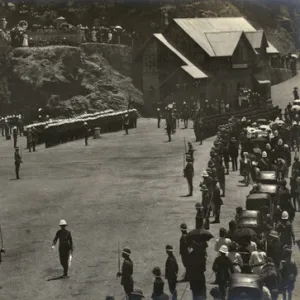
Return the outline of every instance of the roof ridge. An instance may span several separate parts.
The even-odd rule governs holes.
[[[212,31],[204,32],[205,36],[207,34],[219,34],[234,33],[241,33],[245,31],[241,30],[235,30],[233,31],[221,31],[215,32],[217,31]]]

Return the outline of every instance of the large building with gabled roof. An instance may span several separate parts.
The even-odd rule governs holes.
[[[146,109],[149,114],[153,113],[159,105],[164,105],[169,102],[200,101],[200,106],[206,100],[213,101],[217,99],[227,102],[234,106],[236,102],[238,92],[240,88],[246,88],[258,91],[266,97],[270,97],[270,57],[279,51],[269,42],[263,30],[257,30],[243,17],[236,18],[184,18],[174,19],[164,32],[154,34],[135,57],[135,82],[143,90]]]

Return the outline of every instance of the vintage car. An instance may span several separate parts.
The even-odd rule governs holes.
[[[238,300],[242,299],[253,300],[263,300],[263,290],[262,283],[259,276],[254,274],[248,274],[234,273],[236,274],[232,274],[231,279],[228,290],[228,300]]]
[[[260,211],[260,210],[263,206],[267,206],[269,208],[269,212],[272,217],[274,213],[275,206],[274,202],[270,194],[266,193],[254,193],[256,194],[251,194],[247,196],[246,201],[246,210],[248,210],[252,211],[252,210],[256,211]]]
[[[253,147],[254,149],[257,146],[258,147],[263,151],[265,150],[266,146],[266,145],[268,142],[268,137],[266,136],[262,136],[260,137],[256,137],[252,139],[251,140],[251,144]]]
[[[261,220],[260,216],[260,212],[256,210],[247,210],[243,211],[239,219],[237,226],[238,229],[243,228],[249,228],[253,230],[258,234],[260,234],[261,226],[260,225]]]
[[[262,171],[260,172],[259,172],[258,176],[257,180],[258,178],[259,183],[264,184],[277,184],[276,171]]]
[[[257,126],[264,125],[269,125],[269,123],[267,119],[259,119],[255,122],[259,125]]]

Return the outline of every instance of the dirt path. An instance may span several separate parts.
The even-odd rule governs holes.
[[[131,131],[129,136],[118,133],[104,135],[101,140],[90,140],[90,147],[83,147],[84,141],[78,141],[47,149],[39,147],[37,153],[24,153],[24,165],[22,165],[20,181],[9,180],[14,177],[12,141],[0,140],[0,157],[2,164],[0,176],[1,196],[1,221],[7,253],[1,266],[0,281],[3,288],[0,292],[0,299],[45,300],[56,299],[67,300],[71,299],[90,300],[104,299],[107,294],[112,294],[119,300],[124,296],[122,288],[115,276],[117,271],[117,245],[131,246],[134,265],[134,278],[137,287],[141,287],[148,299],[151,295],[153,278],[151,272],[154,266],[160,266],[163,270],[166,257],[164,249],[166,244],[172,244],[175,248],[175,254],[181,264],[178,253],[180,233],[179,224],[185,221],[190,229],[194,227],[195,203],[200,200],[201,194],[198,187],[201,172],[206,166],[213,138],[206,140],[203,146],[195,145],[195,192],[193,198],[180,198],[187,193],[187,184],[182,176],[183,162],[183,140],[194,140],[192,129],[178,130],[172,143],[166,143],[167,137],[162,129],[157,129],[155,120],[139,120],[138,128]],[[55,277],[62,273],[58,260],[58,253],[51,250],[51,244],[60,218],[65,218],[73,235],[75,250],[73,263],[69,279],[48,282],[47,279]],[[212,225],[211,230],[217,238],[220,226],[227,227],[234,214],[235,207],[244,204],[244,200],[250,188],[238,187],[239,177],[236,172],[227,177],[227,189],[221,216],[222,225]],[[207,280],[211,274],[211,265],[215,257],[213,250],[214,240],[209,245]],[[300,224],[297,217],[296,236],[300,236],[298,228]],[[181,284],[179,290],[180,297],[186,284]],[[184,299],[190,299],[191,295],[188,290]]]

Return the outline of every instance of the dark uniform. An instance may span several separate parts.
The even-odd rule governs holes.
[[[165,277],[168,281],[169,289],[172,295],[172,300],[176,300],[177,298],[177,293],[176,289],[178,270],[179,270],[177,262],[175,257],[173,253],[173,247],[167,244],[166,249],[168,256],[167,260],[165,264]]]
[[[180,227],[181,229],[182,235],[180,239],[180,246],[179,251],[182,259],[182,263],[185,268],[187,267],[188,248],[187,235],[188,235],[187,230],[187,226],[184,222]]]
[[[172,111],[170,110],[169,109],[166,113],[166,123],[167,129],[166,127],[168,138],[169,138],[169,142],[171,142],[172,126]]]
[[[122,255],[124,259],[122,267],[122,272],[117,274],[117,276],[121,276],[121,285],[123,285],[125,293],[126,293],[127,297],[129,297],[133,290],[134,283],[133,280],[132,276],[133,274],[133,263],[129,256],[131,254],[131,250],[129,248],[125,248],[123,249],[123,253]]]
[[[158,107],[157,112],[157,127],[160,128],[160,124],[162,116],[161,113],[160,109]]]
[[[194,167],[192,161],[190,157],[187,157],[186,159],[187,163],[185,168],[184,171],[184,176],[187,180],[189,188],[189,194],[186,196],[192,196],[193,194],[193,183],[194,171]]]
[[[125,115],[124,117],[123,124],[126,135],[130,134],[129,133],[128,131],[129,127],[129,119],[128,115]]]
[[[15,162],[15,170],[16,178],[19,179],[20,179],[19,176],[20,164],[22,163],[22,159],[19,153],[19,148],[17,148],[16,147],[14,156]]]
[[[88,125],[85,121],[84,126],[84,132],[85,146],[88,146],[88,144],[89,130]],[[125,125],[124,126],[125,128]]]
[[[63,276],[68,276],[69,258],[71,252],[72,254],[73,250],[73,243],[72,239],[71,232],[65,229],[66,224],[65,226],[62,226],[61,224],[62,228],[63,229],[58,230],[55,237],[53,241],[53,245],[54,247],[57,242],[58,239],[59,241],[59,254],[60,262],[64,270],[64,272]]]
[[[18,133],[16,126],[13,130],[13,137],[14,143],[14,147],[15,149],[17,145]]]

